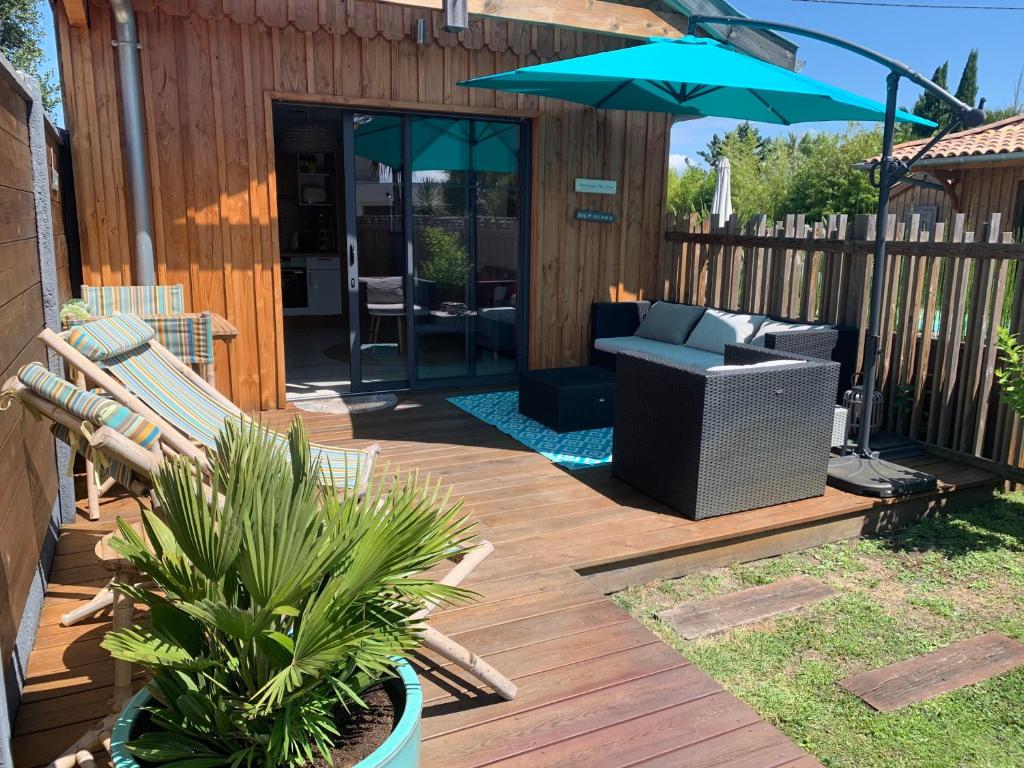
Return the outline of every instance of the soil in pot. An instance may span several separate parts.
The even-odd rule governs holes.
[[[403,689],[399,681],[387,681],[368,690],[362,697],[367,709],[354,709],[349,713],[341,712],[336,722],[339,733],[335,747],[328,756],[321,755],[305,768],[350,768],[368,756],[390,736],[401,715],[404,698]]]

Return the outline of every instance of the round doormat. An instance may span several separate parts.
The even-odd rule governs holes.
[[[306,411],[313,412],[347,414],[365,414],[394,408],[398,402],[398,397],[392,393],[380,393],[382,394],[349,395],[338,397],[297,401],[293,403],[296,408]]]

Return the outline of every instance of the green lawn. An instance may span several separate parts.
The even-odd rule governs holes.
[[[798,553],[626,589],[613,599],[831,768],[1021,768],[1024,764],[1024,668],[889,714],[876,713],[835,683],[850,674],[882,666],[994,629],[1024,641],[1024,494],[1016,494],[962,514],[925,521],[893,536],[828,545]],[[693,642],[683,641],[654,616],[658,610],[799,574],[811,574],[838,589],[838,597],[779,618]]]

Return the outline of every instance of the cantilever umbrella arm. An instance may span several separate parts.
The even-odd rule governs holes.
[[[756,28],[788,33],[810,38],[842,48],[867,58],[887,68],[892,72],[915,83],[956,109],[965,128],[975,127],[984,123],[985,115],[983,109],[973,107],[961,101],[946,90],[904,63],[865,46],[843,38],[800,26],[774,21],[733,16],[692,15],[688,19],[688,35],[696,35],[698,25],[707,24]]]

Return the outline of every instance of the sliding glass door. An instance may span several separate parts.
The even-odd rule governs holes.
[[[526,126],[517,122],[456,117],[346,111],[343,134],[346,200],[345,222],[354,391],[423,386],[455,385],[514,376],[524,355],[523,340],[525,232]]]

